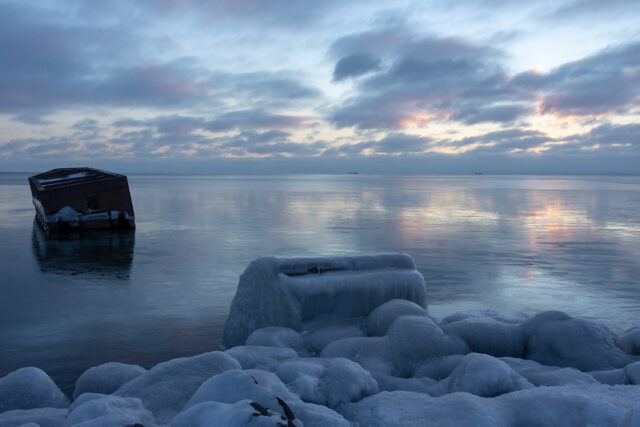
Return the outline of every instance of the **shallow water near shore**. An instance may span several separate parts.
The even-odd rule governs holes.
[[[251,259],[263,255],[299,256],[394,252],[411,254],[427,282],[429,311],[439,318],[460,310],[487,308],[521,310],[530,313],[553,309],[594,319],[619,332],[640,323],[640,177],[602,176],[419,176],[169,176],[129,175],[137,226],[135,233],[120,232],[49,238],[35,224],[26,174],[0,174],[0,349],[0,376],[23,366],[42,367],[69,394],[77,377],[88,367],[112,360],[149,366],[168,359],[210,351],[219,347],[223,324],[240,274]]]

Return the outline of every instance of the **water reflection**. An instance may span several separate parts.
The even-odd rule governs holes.
[[[32,233],[32,246],[35,258],[42,272],[50,274],[100,276],[107,278],[128,279],[130,274],[133,257],[135,240],[135,232],[128,230],[111,230],[84,232],[76,232],[48,235],[41,227],[34,218]]]

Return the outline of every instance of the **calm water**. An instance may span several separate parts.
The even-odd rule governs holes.
[[[68,240],[47,239],[35,224],[26,175],[0,173],[0,376],[28,364],[43,368],[69,393],[77,376],[87,368],[111,360],[150,366],[162,360],[213,350],[219,346],[223,326],[239,275],[251,259],[261,255],[326,255],[400,251],[412,254],[429,287],[429,309],[437,318],[464,309],[489,307],[533,312],[552,309],[597,319],[619,332],[640,322],[640,177],[537,177],[533,176],[411,177],[349,175],[341,176],[198,177],[130,176],[129,180],[137,219],[136,233],[101,233]]]

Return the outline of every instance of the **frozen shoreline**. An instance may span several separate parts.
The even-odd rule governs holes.
[[[109,363],[89,369],[77,380],[72,403],[42,370],[24,367],[0,379],[0,427],[34,423],[41,426],[109,426],[141,424],[145,426],[336,425],[462,425],[640,425],[640,329],[631,329],[621,337],[592,321],[549,310],[532,316],[511,312],[490,310],[456,313],[437,322],[424,307],[424,282],[407,255],[302,259],[261,258],[253,262],[242,275],[225,330],[226,352],[217,351],[161,363],[148,370],[132,365]]]

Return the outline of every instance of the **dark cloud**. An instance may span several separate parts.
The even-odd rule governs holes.
[[[336,63],[333,74],[333,80],[338,81],[346,79],[346,78],[355,77],[374,71],[380,68],[380,60],[368,53],[355,53],[343,57]]]
[[[457,149],[466,148],[479,152],[508,153],[514,150],[525,150],[537,148],[548,142],[552,142],[555,140],[540,131],[514,128],[482,134],[457,140],[450,140],[438,141],[435,145]]]
[[[233,129],[245,129],[290,128],[297,128],[305,126],[307,118],[299,116],[273,114],[258,110],[243,110],[241,111],[234,111],[222,114],[211,120],[206,123],[205,129],[216,132],[227,131]]]
[[[64,14],[31,7],[27,2],[0,3],[0,52],[2,56],[0,71],[0,113],[10,114],[17,120],[31,124],[47,124],[43,117],[57,110],[89,106],[128,107],[147,107],[159,109],[191,108],[202,107],[221,110],[227,109],[225,102],[231,102],[235,105],[260,106],[266,108],[282,108],[299,101],[319,97],[321,92],[300,82],[295,75],[284,72],[263,72],[229,73],[209,69],[192,57],[157,60],[148,55],[148,47],[157,41],[150,42],[145,34],[124,16],[113,16],[109,19],[100,19],[91,15],[91,21],[67,20]]]
[[[334,110],[328,119],[338,127],[354,126],[361,129],[378,128],[398,128],[417,121],[414,117],[428,115],[468,122],[493,121],[513,121],[530,110],[524,106],[505,107],[502,103],[513,102],[514,92],[507,84],[509,77],[500,64],[503,54],[498,50],[485,46],[477,45],[459,38],[421,37],[409,35],[405,30],[396,28],[350,36],[337,40],[332,47],[331,52],[345,54],[351,50],[358,52],[374,43],[382,43],[384,47],[380,51],[386,54],[389,65],[361,81],[358,87],[359,93]]]
[[[470,125],[485,122],[511,123],[520,117],[524,116],[533,112],[533,108],[530,106],[515,104],[510,105],[499,105],[485,108],[476,106],[462,107],[451,115],[451,119],[465,123]]]
[[[633,123],[633,124],[616,125],[614,124],[605,124],[592,128],[589,132],[582,134],[577,134],[569,137],[565,139],[580,146],[589,146],[598,145],[610,149],[616,146],[621,149],[632,150],[640,150],[640,124]]]

